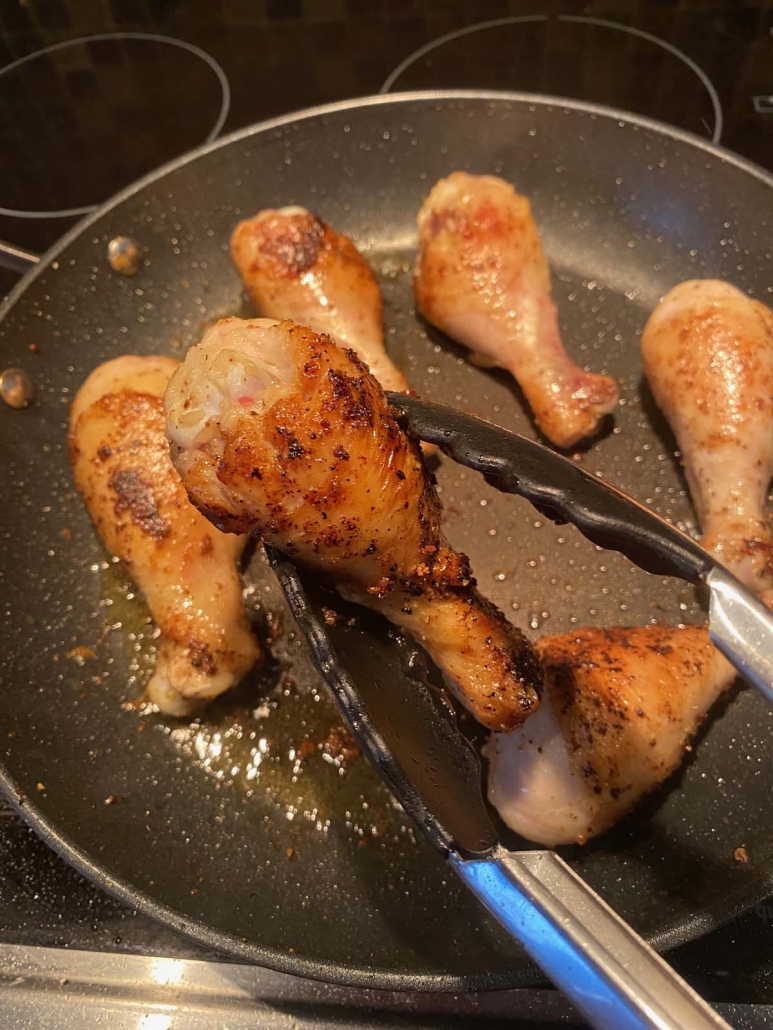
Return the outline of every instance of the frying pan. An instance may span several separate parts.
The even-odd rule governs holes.
[[[536,981],[536,972],[419,840],[367,765],[342,740],[335,712],[292,628],[279,589],[258,551],[245,569],[247,605],[272,641],[268,664],[195,723],[177,723],[135,705],[153,653],[152,625],[123,572],[102,550],[74,489],[66,454],[65,425],[71,396],[95,364],[124,352],[182,354],[211,319],[245,310],[226,247],[234,222],[264,206],[303,203],[359,242],[383,284],[389,350],[419,394],[490,418],[509,429],[535,435],[522,399],[509,377],[470,366],[459,349],[413,315],[410,278],[416,210],[434,180],[456,168],[503,175],[530,197],[544,238],[567,345],[576,358],[621,379],[623,403],[610,429],[576,459],[688,530],[695,526],[672,439],[641,379],[637,336],[660,294],[685,277],[724,277],[764,300],[769,292],[771,177],[739,158],[657,123],[595,106],[529,95],[444,92],[388,96],[333,105],[263,124],[199,150],[129,188],[69,233],[14,290],[0,316],[2,364],[25,366],[37,384],[37,403],[25,411],[0,410],[5,500],[0,515],[4,658],[0,671],[1,783],[6,797],[60,854],[109,892],[212,948],[286,971],[344,983],[404,989],[443,990],[514,987]],[[773,890],[773,850],[767,816],[773,773],[767,753],[773,716],[756,692],[738,690],[710,721],[688,766],[613,832],[562,854],[618,912],[659,949],[687,940],[744,910]],[[437,473],[451,541],[470,555],[481,586],[517,624],[533,635],[589,626],[705,619],[690,586],[647,574],[534,513],[526,501],[499,495],[477,475],[443,461]],[[111,273],[104,251],[115,235],[133,236],[144,249],[145,267],[131,280]],[[395,642],[406,660],[431,683],[434,673],[410,644]]]

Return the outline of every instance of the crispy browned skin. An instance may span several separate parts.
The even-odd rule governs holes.
[[[177,715],[192,714],[204,703],[235,684],[259,658],[259,646],[250,631],[242,603],[240,582],[236,566],[245,539],[218,532],[191,504],[170,459],[163,407],[163,393],[178,363],[170,358],[125,356],[103,364],[90,375],[72,404],[69,443],[76,482],[100,536],[111,553],[121,558],[146,599],[161,634],[156,668],[148,685],[148,694],[164,711]]]
[[[708,709],[733,680],[735,672],[712,645],[705,627],[670,628],[650,626],[641,628],[588,629],[546,638],[537,643],[545,676],[545,696],[536,716],[512,734],[494,734],[486,748],[490,759],[489,797],[506,823],[522,835],[548,845],[584,841],[608,828],[671,774],[684,757],[686,747]]]
[[[773,539],[765,510],[773,466],[773,311],[730,285],[717,280],[698,280],[681,283],[665,296],[647,322],[641,343],[645,371],[655,398],[675,431],[692,497],[703,533],[702,544],[755,591],[773,588]]]
[[[374,377],[352,351],[340,350],[329,338],[284,321],[225,319],[210,329],[190,352],[168,386],[166,405],[173,456],[192,501],[217,525],[231,531],[257,534],[307,565],[332,574],[348,595],[379,611],[416,637],[444,672],[453,690],[481,723],[496,730],[515,727],[537,706],[540,677],[534,653],[523,635],[474,589],[467,558],[447,547],[440,533],[440,505],[415,443],[399,428]]]
[[[435,184],[418,215],[419,249],[413,281],[418,309],[429,321],[473,352],[476,363],[506,368],[520,384],[541,431],[558,446],[567,448],[595,432],[604,416],[616,408],[618,387],[612,378],[587,372],[570,359],[561,341],[556,308],[552,300],[549,271],[528,200],[501,179],[456,172]]]
[[[386,353],[383,328],[383,304],[379,287],[369,265],[349,238],[337,232],[303,207],[289,207],[277,210],[267,209],[238,224],[231,237],[231,257],[259,314],[276,319],[289,319],[332,337],[340,346],[352,348],[367,365],[385,390],[404,392],[409,389],[405,378]]]

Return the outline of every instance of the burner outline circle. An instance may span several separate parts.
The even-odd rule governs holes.
[[[214,125],[200,145],[206,145],[214,141],[222,129],[230,108],[231,94],[229,81],[222,67],[216,59],[200,47],[179,38],[152,33],[118,31],[109,33],[103,33],[62,41],[37,50],[14,61],[0,69],[0,77],[44,55],[86,43],[113,40],[139,40],[171,45],[191,53],[205,62],[217,77],[221,91],[221,108]],[[92,204],[67,209],[49,210],[34,210],[0,207],[0,215],[26,219],[64,218],[89,214],[97,210],[101,204]]]
[[[712,144],[719,145],[724,127],[723,109],[717,91],[709,77],[697,63],[671,43],[643,30],[606,19],[589,16],[560,14],[554,17],[558,22],[587,24],[624,32],[657,45],[682,61],[699,79],[709,95],[714,115],[714,126],[710,139]],[[484,21],[455,30],[427,43],[410,54],[391,71],[379,90],[379,94],[388,94],[397,79],[418,60],[446,43],[482,30],[524,23],[549,22],[550,16],[542,14],[512,16]]]

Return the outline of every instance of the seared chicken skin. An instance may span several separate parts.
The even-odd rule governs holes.
[[[162,396],[178,363],[169,357],[124,356],[101,365],[90,375],[77,394],[71,408],[69,443],[75,478],[89,512],[108,550],[121,559],[145,596],[160,633],[157,664],[146,689],[151,700],[170,715],[188,715],[239,681],[259,657],[259,647],[248,626],[236,563],[244,547],[244,539],[218,532],[191,504],[169,456]]]
[[[549,846],[584,841],[610,827],[671,774],[682,761],[688,743],[713,702],[732,683],[736,673],[712,645],[705,627],[669,628],[650,626],[642,628],[589,629],[546,638],[537,643],[546,682],[540,710],[521,727],[508,734],[493,734],[484,749],[490,761],[489,798],[507,825],[523,836]]]
[[[386,353],[383,328],[383,303],[379,287],[369,265],[348,237],[338,233],[303,207],[293,206],[276,210],[266,209],[237,226],[231,237],[231,257],[259,314],[276,319],[289,319],[332,337],[340,346],[353,349],[387,391],[405,392],[409,389],[405,378]]]
[[[602,418],[616,407],[619,392],[613,379],[584,371],[568,356],[561,341],[556,307],[551,297],[549,271],[528,200],[501,179],[456,172],[435,184],[418,214],[419,246],[414,282],[417,308],[428,320],[471,351],[477,364],[506,368],[520,384],[541,432],[558,447],[569,448],[596,431]]]
[[[674,428],[694,506],[703,531],[702,545],[751,588],[758,592],[773,587],[773,537],[764,511],[773,468],[773,311],[726,283],[713,280],[683,282],[664,297],[647,322],[641,344],[646,375],[657,402]]]
[[[308,566],[331,574],[348,596],[380,612],[417,639],[443,671],[450,686],[475,717],[487,727],[501,730],[515,727],[537,707],[540,676],[535,656],[524,636],[475,590],[467,559],[446,546],[440,533],[440,504],[415,442],[406,437],[393,417],[378,383],[354,353],[337,348],[330,338],[287,322],[229,319],[218,322],[188,354],[166,392],[167,430],[173,445],[173,458],[194,504],[222,530],[258,535]]]

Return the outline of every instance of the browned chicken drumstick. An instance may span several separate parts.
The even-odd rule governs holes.
[[[383,303],[379,287],[369,265],[349,238],[337,232],[303,207],[293,206],[276,210],[266,209],[236,226],[231,239],[231,256],[251,300],[260,314],[275,319],[289,319],[332,337],[341,347],[351,347],[366,364],[385,390],[403,392],[409,389],[404,376],[388,357],[385,347],[383,325]]]
[[[239,681],[260,656],[244,611],[237,563],[246,539],[218,532],[191,504],[169,456],[162,396],[178,363],[171,358],[124,356],[101,365],[88,378],[76,396],[71,409],[69,444],[75,479],[90,514],[108,550],[121,559],[146,598],[160,633],[157,665],[147,687],[149,697],[166,713],[186,716]]]
[[[551,295],[549,270],[528,200],[499,178],[455,172],[435,185],[418,214],[419,246],[414,282],[417,308],[428,320],[471,351],[477,364],[506,368],[520,384],[540,430],[558,447],[569,448],[596,431],[602,418],[617,406],[618,387],[611,377],[586,372],[568,356],[561,341],[557,311]]]
[[[641,344],[645,373],[657,401],[675,431],[694,505],[703,531],[702,544],[751,588],[759,592],[773,588],[773,538],[765,510],[770,480],[773,473],[773,311],[729,284],[714,280],[698,280],[681,283],[664,297],[647,322]]]
[[[713,702],[733,681],[736,673],[711,643],[704,627],[669,628],[650,626],[638,628],[588,629],[546,638],[537,643],[545,678],[545,692],[538,712],[514,732],[492,735],[485,749],[490,761],[488,797],[506,823],[524,837],[551,846],[584,841],[610,827],[671,774],[683,760],[686,747]]]
[[[173,458],[193,503],[217,525],[227,531],[256,534],[308,566],[330,573],[352,598],[380,612],[420,641],[443,672],[450,686],[481,724],[497,730],[513,728],[537,707],[540,676],[535,656],[526,638],[475,590],[467,559],[446,545],[440,531],[440,504],[416,446],[400,429],[376,380],[352,351],[341,350],[327,337],[288,322],[229,319],[219,321],[187,355],[166,393],[167,430],[173,446]]]

